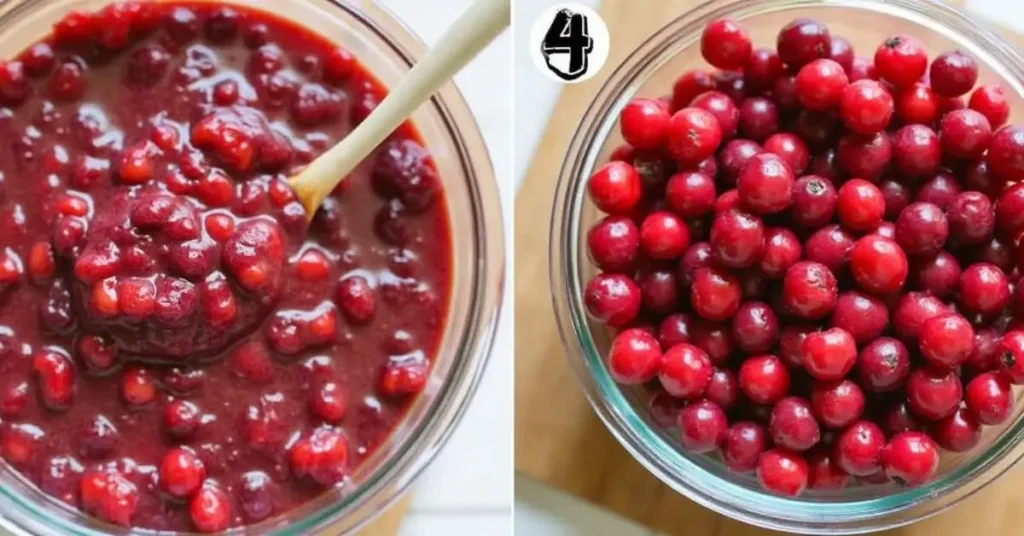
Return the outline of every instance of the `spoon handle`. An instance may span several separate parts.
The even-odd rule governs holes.
[[[351,171],[424,102],[449,80],[510,24],[510,0],[476,0],[445,33],[440,39],[357,128],[339,142],[313,161],[290,180],[310,219],[320,204]]]

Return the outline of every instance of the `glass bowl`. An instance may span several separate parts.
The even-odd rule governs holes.
[[[500,203],[492,166],[481,133],[466,103],[454,85],[448,84],[414,114],[413,121],[433,156],[445,188],[452,233],[452,278],[457,289],[449,299],[449,314],[431,377],[423,393],[414,400],[401,424],[370,458],[354,469],[348,481],[296,509],[254,525],[231,530],[228,534],[279,535],[349,534],[354,532],[393,502],[429,464],[458,423],[480,379],[491,350],[501,299],[504,245]],[[382,83],[391,88],[420,59],[427,47],[390,12],[370,0],[249,0],[245,5],[269,11],[296,22],[346,46]],[[52,535],[157,534],[152,531],[108,526],[48,497],[0,461],[0,527],[13,534]],[[8,0],[0,4],[0,57],[12,57],[50,31],[52,24],[71,9],[91,10],[109,4],[111,0]]]
[[[597,271],[586,255],[586,231],[601,215],[586,195],[586,180],[622,141],[617,115],[633,96],[657,97],[670,91],[674,79],[688,68],[707,67],[701,57],[699,42],[705,23],[726,15],[743,22],[756,45],[773,45],[779,28],[796,17],[811,17],[826,23],[834,35],[845,35],[861,53],[870,57],[885,37],[906,32],[922,39],[932,58],[938,52],[960,48],[978,59],[981,81],[1000,81],[1015,112],[1010,122],[1019,122],[1024,105],[1024,60],[1017,48],[956,9],[936,1],[906,0],[719,0],[706,3],[678,17],[648,38],[610,75],[580,121],[562,165],[552,212],[549,259],[553,303],[567,355],[590,402],[611,433],[641,464],[671,488],[702,505],[730,517],[759,526],[795,532],[841,534],[865,532],[904,525],[945,510],[986,486],[1016,463],[1024,452],[1024,403],[1018,395],[1012,418],[1003,426],[987,427],[978,446],[962,455],[944,452],[938,478],[923,487],[908,489],[893,484],[851,487],[839,492],[808,491],[798,498],[784,498],[763,492],[753,475],[730,473],[715,456],[686,454],[672,430],[656,424],[643,389],[619,386],[612,380],[603,361],[611,339],[607,330],[587,317],[582,297],[583,286]]]

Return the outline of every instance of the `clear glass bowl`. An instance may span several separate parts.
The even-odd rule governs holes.
[[[470,109],[454,85],[448,84],[426,105],[419,108],[412,118],[435,159],[446,193],[452,233],[453,280],[458,292],[453,292],[439,353],[434,360],[432,376],[424,392],[413,402],[405,419],[376,453],[357,468],[345,484],[292,511],[252,526],[231,530],[229,534],[288,535],[347,534],[355,531],[394,501],[427,466],[455,428],[475,390],[491,351],[500,306],[504,259],[504,240],[498,191],[487,149]],[[244,4],[286,17],[346,46],[385,86],[392,87],[425,53],[425,45],[396,17],[373,1],[307,0],[249,0]],[[45,495],[0,461],[0,527],[14,534],[50,535],[157,534],[153,531],[124,529],[103,524]],[[11,57],[46,34],[55,21],[71,9],[98,9],[111,0],[7,0],[0,3],[0,57]]]
[[[703,28],[709,21],[726,15],[744,22],[756,45],[773,45],[778,29],[795,17],[811,17],[826,23],[834,35],[845,35],[862,55],[872,56],[877,45],[894,33],[909,33],[922,39],[931,55],[960,47],[978,59],[981,81],[999,81],[1007,88],[1014,121],[1020,122],[1024,103],[1024,60],[1017,48],[958,10],[936,1],[908,0],[723,0],[708,2],[672,20],[640,45],[609,77],[580,121],[559,174],[550,230],[549,261],[553,302],[567,355],[592,406],[618,441],[644,466],[672,489],[721,514],[762,527],[805,533],[850,534],[900,526],[941,512],[981,489],[1015,464],[1024,452],[1024,403],[1019,394],[1012,419],[1002,426],[986,428],[979,446],[964,454],[943,453],[939,477],[925,487],[907,489],[892,485],[854,487],[838,492],[806,492],[795,500],[763,493],[753,476],[730,473],[715,457],[684,453],[674,432],[654,423],[643,389],[622,388],[612,380],[603,361],[610,342],[607,329],[587,318],[582,297],[583,286],[597,271],[586,256],[586,231],[602,216],[586,197],[586,180],[621,142],[617,118],[624,105],[635,95],[654,97],[670,92],[673,80],[688,68],[706,66],[700,55],[699,39]]]

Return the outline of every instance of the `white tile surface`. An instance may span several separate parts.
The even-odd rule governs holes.
[[[503,535],[511,532],[512,478],[512,372],[513,367],[511,261],[507,262],[506,298],[490,363],[477,393],[453,437],[414,487],[410,513],[400,532],[401,536],[468,535]],[[511,223],[514,192],[511,176],[511,38],[507,32],[456,76],[456,83],[468,102],[483,133],[501,189],[507,242],[511,251]],[[438,3],[419,0],[382,0],[383,4],[403,20],[428,44],[435,42],[472,0],[444,0]]]

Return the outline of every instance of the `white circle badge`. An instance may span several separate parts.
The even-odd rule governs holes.
[[[548,78],[564,84],[571,84],[584,81],[594,76],[605,64],[610,49],[608,28],[597,12],[587,6],[571,3],[559,3],[547,9],[533,24],[529,40],[530,54],[536,67]]]

